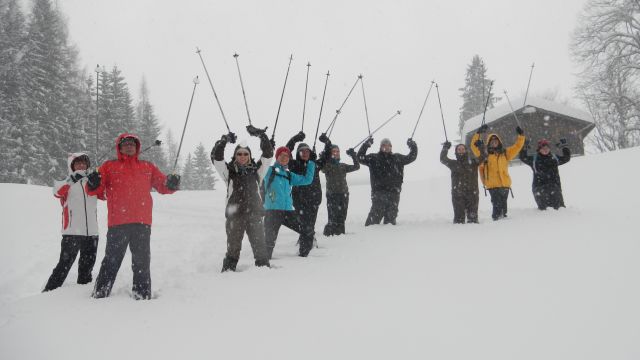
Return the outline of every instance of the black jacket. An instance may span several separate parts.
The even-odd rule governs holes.
[[[405,155],[394,153],[387,153],[379,152],[375,154],[366,154],[369,146],[366,142],[359,150],[357,154],[357,158],[360,163],[369,167],[370,175],[370,179],[372,191],[395,191],[400,192],[402,187],[404,171],[404,166],[409,164],[417,158],[417,145],[411,146],[409,155]]]
[[[451,177],[452,195],[457,196],[463,196],[471,194],[478,194],[478,166],[487,158],[483,153],[479,159],[475,158],[469,159],[468,153],[461,157],[457,157],[456,161],[447,157],[448,148],[443,147],[443,148],[440,154],[440,162],[446,166],[451,170]]]
[[[563,147],[561,157],[551,153],[545,156],[537,152],[533,156],[528,156],[525,147],[520,153],[520,160],[531,167],[533,171],[533,189],[550,185],[561,185],[558,166],[566,163],[570,160],[571,154],[569,147]]]
[[[346,174],[357,170],[361,167],[356,156],[352,157],[354,165],[350,165],[340,162],[335,161],[331,158],[330,151],[325,150],[321,155],[326,161],[322,170],[325,174],[326,180],[326,188],[328,194],[344,194],[349,193],[348,185],[346,178]]]
[[[311,206],[318,206],[322,201],[322,192],[319,174],[324,162],[319,158],[316,162],[316,167],[313,181],[310,185],[293,187],[292,192],[292,196],[295,209],[305,208]],[[305,161],[299,158],[299,154],[296,150],[295,158],[290,160],[288,166],[289,170],[297,174],[302,175],[306,174],[307,166],[308,161],[314,161],[316,159],[316,155],[313,151],[310,157],[310,160]],[[286,145],[293,155],[295,143],[295,141],[292,137]]]

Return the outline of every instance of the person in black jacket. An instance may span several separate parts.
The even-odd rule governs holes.
[[[226,163],[224,159],[224,149],[228,142],[235,143],[236,138],[235,134],[231,133],[224,135],[215,144],[211,153],[211,159],[215,168],[227,185],[227,204],[225,212],[226,219],[227,251],[222,268],[222,273],[229,270],[235,271],[240,255],[243,237],[246,232],[253,251],[256,266],[270,266],[265,241],[263,221],[263,205],[259,187],[268,169],[273,157],[273,148],[265,132],[250,125],[247,128],[251,136],[259,136],[262,155],[257,163],[252,159],[250,147],[237,145],[230,162]]]
[[[448,159],[447,153],[451,146],[450,142],[446,141],[443,146],[440,156],[440,161],[451,170],[451,189],[454,214],[453,224],[465,224],[465,215],[467,223],[478,223],[478,207],[479,199],[478,176],[478,167],[486,158],[486,153],[483,152],[479,158],[469,158],[465,144],[458,144],[455,148],[455,152],[456,160]],[[476,140],[476,146],[480,149],[484,149],[482,140]]]
[[[384,217],[384,224],[396,224],[396,220],[403,180],[404,166],[409,164],[416,159],[418,150],[417,145],[410,137],[407,142],[411,152],[407,155],[398,154],[392,152],[392,145],[389,139],[383,139],[380,144],[380,149],[378,153],[374,154],[366,154],[367,150],[373,143],[373,139],[369,138],[362,146],[357,154],[357,158],[360,163],[369,167],[371,187],[372,206],[365,223],[365,227],[372,224],[379,224]]]
[[[532,189],[535,200],[539,209],[544,211],[548,207],[552,207],[557,210],[561,207],[565,207],[562,192],[559,172],[558,167],[570,161],[571,153],[567,145],[566,139],[562,138],[557,146],[561,149],[563,154],[560,156],[553,154],[549,146],[549,141],[545,139],[539,139],[536,153],[532,156],[528,156],[525,147],[520,153],[520,160],[531,167],[533,171],[533,178]]]
[[[325,148],[320,157],[325,161],[322,171],[325,175],[326,179],[326,193],[328,217],[328,222],[324,228],[324,236],[345,234],[345,224],[349,202],[349,191],[346,176],[349,172],[357,171],[360,167],[356,154],[354,149],[348,149],[347,153],[353,160],[353,165],[349,165],[341,162],[340,157],[340,148],[336,145],[331,143],[329,139],[325,137]]]
[[[305,175],[309,161],[313,161],[316,163],[313,181],[310,185],[293,187],[292,192],[293,204],[296,212],[299,218],[300,229],[294,228],[290,228],[300,234],[299,242],[303,238],[304,234],[315,234],[315,226],[317,219],[317,215],[322,199],[322,190],[319,176],[319,172],[324,164],[324,159],[317,159],[317,155],[307,144],[302,142],[306,136],[301,130],[287,142],[286,146],[293,155],[295,143],[299,143],[295,153],[295,159],[290,160],[288,166],[289,170],[299,175]]]

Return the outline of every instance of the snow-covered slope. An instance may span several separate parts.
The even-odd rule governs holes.
[[[62,288],[46,294],[39,293],[59,255],[59,205],[48,188],[0,183],[0,359],[210,359],[214,358],[309,359],[640,359],[640,242],[637,231],[640,173],[638,163],[640,148],[612,153],[576,158],[561,168],[566,209],[543,212],[536,211],[530,190],[531,172],[528,167],[512,167],[515,199],[509,199],[509,218],[499,222],[490,221],[490,201],[481,195],[480,225],[452,225],[448,172],[444,167],[431,178],[406,181],[402,196],[398,226],[362,226],[370,205],[368,185],[353,185],[346,237],[318,238],[320,247],[305,259],[296,256],[294,233],[282,229],[270,270],[253,268],[250,248],[245,240],[238,273],[219,273],[226,246],[223,212],[224,191],[176,193],[170,196],[154,196],[154,224],[152,234],[152,277],[155,300],[134,302],[129,296],[132,278],[129,255],[125,258],[111,297],[100,301],[89,298],[93,285],[75,285],[75,265]],[[94,278],[104,251],[106,208],[100,204],[101,237]],[[421,153],[419,161],[437,161],[438,151]],[[321,231],[327,216],[323,207],[316,230]]]

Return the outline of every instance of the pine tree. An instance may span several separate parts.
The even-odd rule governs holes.
[[[472,117],[483,113],[487,97],[489,96],[489,101],[488,108],[493,108],[495,103],[500,100],[493,92],[488,94],[491,80],[487,78],[487,69],[483,60],[479,55],[475,55],[467,69],[465,79],[465,86],[459,89],[462,93],[463,104],[460,109],[459,122],[459,134],[463,137],[462,130],[466,121]]]
[[[155,140],[160,139],[161,129],[149,98],[149,94],[147,86],[146,80],[143,76],[140,89],[138,102],[136,108],[136,112],[137,132],[141,140],[142,147],[146,148],[153,144]],[[167,162],[162,148],[158,147],[153,147],[140,157],[152,162],[161,169],[167,170]]]
[[[136,133],[136,121],[132,101],[127,82],[123,76],[121,71],[116,65],[109,71],[105,70],[101,72],[99,84],[98,88],[99,92],[99,135],[100,151],[107,154],[106,159],[113,159],[116,157],[115,146],[115,141],[120,134],[125,133]]]
[[[29,157],[25,143],[30,135],[29,130],[33,128],[25,114],[24,66],[22,61],[24,54],[26,42],[26,23],[17,0],[0,0],[0,182],[25,183],[26,179],[24,167],[25,162]]]
[[[196,149],[193,160],[193,166],[195,174],[194,185],[195,190],[215,190],[215,183],[218,179],[216,178],[210,158],[210,155],[206,151],[202,143],[200,143]]]
[[[174,171],[173,167],[176,160],[178,149],[178,145],[175,140],[171,129],[168,129],[165,137],[164,148],[166,154],[167,162],[167,168],[162,170],[166,173]],[[174,173],[181,173],[180,161],[178,158],[178,162]]]
[[[180,186],[181,190],[194,190],[195,186],[194,182],[196,177],[195,169],[194,168],[193,159],[190,152],[186,158],[184,167],[182,173],[181,180],[181,184]]]

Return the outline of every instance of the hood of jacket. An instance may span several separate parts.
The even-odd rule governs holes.
[[[118,136],[115,142],[115,146],[117,154],[118,160],[124,160],[130,157],[129,156],[122,154],[119,149],[119,145],[122,139],[127,138],[132,138],[135,140],[136,144],[136,151],[135,155],[131,156],[130,158],[137,159],[140,153],[141,145],[141,143],[138,136],[130,133],[123,133]]]
[[[87,162],[87,168],[89,168],[91,164],[90,165],[90,160],[87,154],[83,152],[76,152],[78,153],[73,153],[69,154],[67,161],[67,167],[68,173],[69,175],[73,174],[74,171],[71,166],[74,160],[78,159],[76,158],[84,157],[86,162]]]

